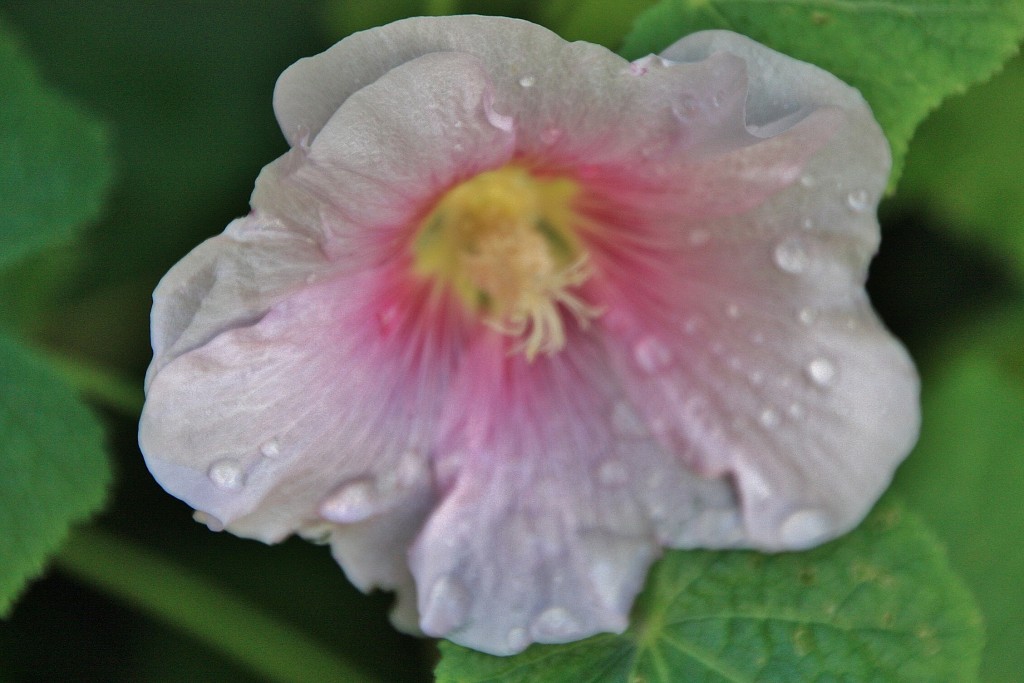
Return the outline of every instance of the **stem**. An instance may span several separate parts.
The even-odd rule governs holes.
[[[290,625],[282,622],[202,578],[134,544],[95,528],[80,528],[74,532],[56,559],[57,565],[69,575],[150,615],[187,633],[268,680],[295,683],[331,681],[359,682],[380,680],[352,664],[336,658],[326,648]]]

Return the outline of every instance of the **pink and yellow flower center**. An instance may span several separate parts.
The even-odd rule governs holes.
[[[583,325],[600,312],[579,298],[575,290],[591,276],[591,267],[575,230],[580,223],[572,208],[579,185],[564,177],[539,177],[520,165],[511,165],[479,174],[447,191],[424,220],[413,242],[415,272],[453,293],[470,312],[501,333],[522,339],[516,348],[532,360],[538,353],[552,354],[565,346],[566,335],[561,308],[567,309]]]

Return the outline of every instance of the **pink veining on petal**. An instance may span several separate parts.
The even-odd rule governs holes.
[[[906,354],[873,314],[863,290],[864,271],[879,239],[873,206],[884,188],[889,159],[884,139],[859,94],[826,73],[727,32],[696,33],[657,55],[629,63],[598,46],[567,42],[531,23],[492,17],[415,18],[355,35],[286,71],[275,92],[275,110],[292,150],[261,173],[252,201],[255,211],[191,253],[165,277],[154,296],[154,350],[139,440],[154,477],[213,527],[274,543],[294,533],[327,543],[355,586],[397,590],[396,624],[496,654],[623,629],[648,567],[664,548],[749,547],[772,551],[804,548],[845,532],[863,517],[912,443],[917,428],[916,375]]]

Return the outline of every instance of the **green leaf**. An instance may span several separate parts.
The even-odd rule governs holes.
[[[654,0],[633,0],[629,2],[621,2],[617,0],[552,0],[538,4],[538,18],[540,23],[550,28],[567,40],[582,40],[603,45],[611,49],[620,47],[628,29],[639,13],[654,4]]]
[[[869,102],[892,147],[894,162],[890,191],[898,180],[910,138],[919,122],[949,94],[962,91],[969,85],[989,77],[1014,51],[1024,32],[1024,4],[1018,0],[918,0],[914,2],[880,2],[876,0],[778,0],[664,0],[639,18],[622,51],[630,59],[661,50],[688,33],[705,29],[728,29],[741,33],[795,58],[819,65],[860,90]]]
[[[48,557],[62,543],[70,525],[87,517],[104,503],[111,475],[104,449],[104,436],[99,422],[79,400],[72,389],[41,358],[7,337],[0,335],[0,504],[0,616],[5,615],[26,581],[40,573]]]
[[[997,318],[986,328],[969,330],[954,346],[942,371],[924,386],[922,436],[918,446],[899,473],[894,485],[948,543],[950,560],[976,594],[986,620],[987,642],[982,665],[983,680],[991,683],[1020,681],[1024,658],[1020,632],[1024,629],[1024,557],[1020,545],[1024,535],[1024,506],[1020,505],[1024,484],[1024,352],[1019,342],[1024,334],[1024,310]]]
[[[1019,153],[1024,146],[1024,56],[1010,61],[1005,70],[988,82],[972,89],[965,95],[952,98],[922,124],[910,148],[900,196],[926,203],[940,218],[937,224],[979,245],[1007,265],[1010,272],[1024,282],[1024,191],[1020,182],[1024,174],[1024,156]]]
[[[714,681],[969,681],[975,678],[982,638],[979,616],[965,588],[953,574],[938,543],[920,522],[892,502],[883,502],[859,529],[839,540],[806,553],[766,555],[749,552],[673,551],[656,565],[634,609],[629,629],[622,635],[605,634],[562,646],[533,646],[520,655],[499,659],[444,642],[437,677],[440,683],[580,681],[664,683]]]
[[[12,36],[0,24],[0,125],[0,244],[0,267],[69,238],[99,211],[104,190],[111,176],[105,128],[44,84]]]

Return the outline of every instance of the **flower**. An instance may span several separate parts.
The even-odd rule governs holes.
[[[516,653],[532,642],[561,642],[625,628],[631,603],[661,548],[748,547],[771,551],[806,548],[846,532],[866,514],[915,440],[918,425],[917,378],[907,354],[876,319],[863,289],[866,267],[880,240],[874,208],[888,177],[890,153],[861,95],[830,75],[730,32],[694,33],[661,53],[630,63],[595,45],[566,42],[539,26],[501,17],[414,18],[354,35],[283,73],[274,92],[275,111],[291,149],[257,178],[251,213],[195,249],[167,274],[154,293],[153,347],[139,441],[153,475],[212,527],[273,544],[295,533],[327,543],[355,586],[397,590],[396,624],[492,653]]]

